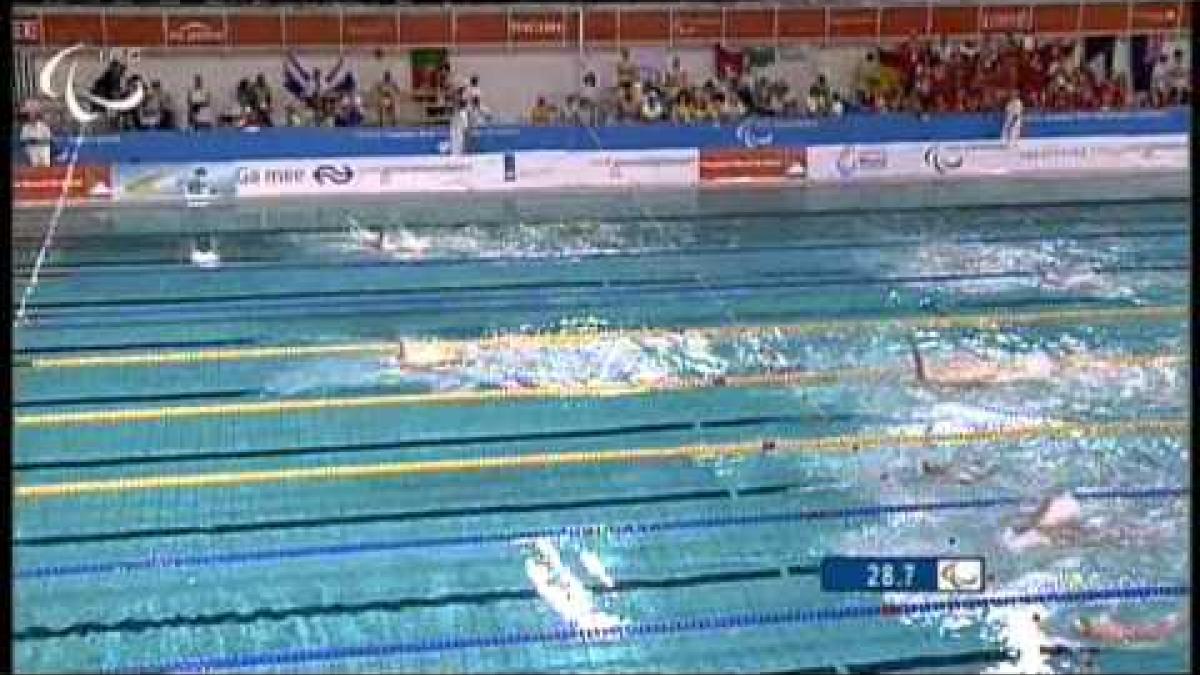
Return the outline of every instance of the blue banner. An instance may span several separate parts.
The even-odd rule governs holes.
[[[638,125],[590,128],[562,127],[493,126],[476,130],[471,148],[477,152],[506,152],[524,150],[612,150],[690,148],[802,147],[822,145],[916,141],[958,141],[1001,137],[1002,118],[999,114],[949,115],[923,119],[905,113],[816,119],[748,120],[736,125]],[[82,163],[174,163],[301,158],[430,155],[446,153],[449,143],[448,130],[441,128],[374,129],[270,128],[257,131],[217,130],[198,132],[140,132],[96,136],[86,139],[79,155]],[[1190,108],[1154,110],[1028,115],[1025,120],[1025,137],[1044,137],[1187,133],[1190,128]],[[70,148],[68,139],[59,139],[58,148]]]

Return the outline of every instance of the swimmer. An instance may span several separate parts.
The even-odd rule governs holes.
[[[466,360],[462,345],[437,341],[412,341],[398,340],[396,344],[396,352],[383,358],[383,362],[386,367],[399,369],[409,372],[429,372],[443,369],[448,366],[460,365]]]
[[[215,237],[209,237],[208,249],[202,249],[195,240],[192,243],[190,253],[190,262],[197,267],[208,268],[214,268],[220,266],[221,260],[217,247]]]
[[[1023,523],[1005,529],[1002,534],[1003,544],[1011,550],[1019,551],[1046,546],[1128,546],[1137,542],[1149,543],[1160,538],[1164,532],[1142,526],[1126,527],[1084,521],[1082,506],[1076,497],[1067,491],[1052,496],[1043,501]]]
[[[1102,615],[1095,618],[1081,617],[1075,621],[1073,627],[1076,634],[1081,638],[1111,644],[1121,644],[1162,641],[1170,637],[1186,625],[1186,616],[1179,612],[1173,612],[1162,619],[1148,623],[1129,623],[1121,622],[1107,615]]]
[[[995,474],[999,469],[994,465],[972,465],[958,466],[953,462],[939,463],[924,459],[919,464],[919,472],[921,476],[944,482],[953,482],[962,485],[970,485],[975,484]]]
[[[1055,374],[1058,368],[1054,363],[1042,359],[1020,364],[1016,367],[1008,367],[975,356],[957,355],[948,360],[945,364],[932,367],[926,363],[914,338],[910,335],[908,339],[917,381],[924,386],[939,387],[967,388],[1032,380],[1045,379]]]

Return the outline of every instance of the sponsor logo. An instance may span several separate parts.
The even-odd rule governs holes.
[[[692,164],[692,159],[688,158],[625,158],[604,157],[590,161],[591,165],[607,167],[611,169],[618,169],[622,167],[654,167],[687,166]]]
[[[770,128],[757,121],[752,119],[748,119],[739,124],[735,130],[735,136],[746,148],[754,148],[766,146],[773,144],[773,132]]]
[[[291,185],[303,183],[306,170],[298,168],[266,169],[248,168],[243,167],[238,169],[237,176],[239,185],[246,186],[272,186]]]
[[[882,148],[865,148],[861,149],[852,145],[843,147],[835,162],[835,166],[839,174],[844,177],[848,177],[861,170],[876,171],[886,169],[888,165],[887,151]]]
[[[168,42],[179,44],[218,44],[225,42],[226,36],[223,24],[219,23],[214,25],[202,20],[190,20],[170,28],[167,34]]]
[[[13,32],[13,41],[19,43],[35,43],[40,41],[41,33],[41,25],[37,18],[15,18],[12,20]]]
[[[339,167],[332,165],[320,165],[314,170],[313,175],[314,180],[320,185],[324,185],[328,182],[337,185],[344,185],[350,182],[354,176],[354,172],[350,166],[346,165]]]
[[[932,168],[939,174],[945,174],[962,167],[966,158],[962,150],[956,151],[948,150],[935,145],[927,148],[924,154],[924,161],[926,165]]]
[[[53,100],[63,98],[71,115],[76,121],[85,124],[98,118],[101,113],[86,111],[79,100],[79,95],[75,88],[75,80],[77,63],[72,59],[67,67],[65,86],[61,92],[55,90],[53,86],[54,77],[62,62],[70,55],[86,47],[81,43],[57,52],[45,63],[39,74],[39,89],[43,95]],[[125,112],[135,109],[143,101],[145,94],[144,85],[139,81],[135,90],[126,98],[119,100],[111,100],[98,97],[90,93],[84,93],[83,97],[95,106],[108,111]]]
[[[530,38],[547,37],[561,37],[564,32],[563,22],[559,19],[520,19],[513,17],[509,21],[510,31],[514,37],[526,37]]]

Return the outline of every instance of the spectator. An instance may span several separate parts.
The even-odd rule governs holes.
[[[558,112],[556,108],[548,103],[544,97],[539,96],[536,101],[535,105],[530,109],[529,116],[529,121],[531,125],[538,126],[545,126],[553,124],[556,120],[558,116]]]
[[[471,97],[468,101],[467,110],[470,128],[476,128],[491,122],[493,118],[492,112],[483,103],[479,97]]]
[[[665,95],[669,99],[674,99],[681,91],[689,86],[687,72],[682,68],[680,57],[673,57],[671,66],[664,78],[663,86]]]
[[[250,81],[251,80],[243,78],[237,84],[235,92],[235,102],[240,109],[253,108],[254,104],[254,99]]]
[[[579,104],[578,96],[574,94],[568,94],[565,99],[563,108],[559,112],[558,122],[568,125],[580,125],[584,124]]]
[[[720,121],[720,112],[710,95],[703,90],[700,91],[695,97],[695,107],[694,114],[697,122],[712,122],[716,123]]]
[[[449,150],[452,155],[460,155],[468,152],[471,122],[471,114],[466,103],[461,97],[454,98],[455,104],[451,120]]]
[[[715,96],[716,106],[721,120],[727,122],[735,121],[741,118],[745,115],[746,111],[740,100],[735,96],[731,96],[719,91]]]
[[[383,74],[381,81],[376,84],[373,95],[377,116],[379,126],[397,126],[397,102],[399,98],[399,89],[392,79],[391,71],[387,70]]]
[[[689,124],[697,121],[697,112],[694,100],[690,91],[684,90],[678,97],[672,109],[672,114],[671,118],[673,122],[684,124]]]
[[[820,114],[827,114],[831,105],[832,91],[825,74],[819,74],[814,85],[816,92],[818,107]]]
[[[1167,80],[1169,84],[1169,103],[1176,105],[1189,105],[1191,84],[1190,75],[1190,70],[1184,59],[1183,50],[1176,49],[1173,53],[1173,61],[1167,72]]]
[[[271,90],[263,73],[259,73],[250,88],[251,102],[260,124],[267,127],[273,126],[273,103]]]
[[[343,127],[353,127],[360,126],[364,119],[362,97],[355,91],[351,90],[343,93],[336,101],[336,112],[334,116],[334,126]]]
[[[599,98],[595,74],[589,71],[583,76],[582,87],[578,96],[578,101],[583,123],[594,126],[600,124]]]
[[[20,126],[19,140],[24,149],[30,165],[36,167],[47,167],[51,165],[53,133],[38,111],[30,110],[26,115],[25,122]]]
[[[105,99],[112,100],[120,98],[123,92],[123,85],[126,68],[118,59],[112,59],[101,74],[93,84],[91,92],[94,96]],[[113,123],[119,121],[121,117],[113,111],[101,108],[100,110],[106,115],[106,121],[110,126],[118,126]]]
[[[881,69],[875,51],[869,51],[866,55],[863,62],[859,63],[855,71],[854,80],[860,100],[869,100],[880,92]]]
[[[173,98],[169,92],[163,89],[159,80],[154,80],[151,84],[152,91],[157,90],[160,96],[162,116],[159,128],[166,130],[173,130],[177,128],[176,116],[176,112]]]
[[[620,87],[620,93],[617,105],[617,118],[619,122],[633,122],[638,120],[641,112],[641,84],[636,82],[630,85]]]
[[[137,108],[131,110],[118,112],[117,117],[120,130],[139,130],[143,128],[140,123]],[[141,76],[136,74],[129,77],[119,92],[116,98],[121,99],[126,99],[132,96],[139,89],[144,89],[144,84]]]
[[[212,128],[213,122],[211,103],[211,93],[204,87],[201,75],[194,75],[193,86],[189,91],[187,96],[188,112],[188,125],[192,130]]]
[[[285,106],[285,124],[289,127],[300,127],[307,126],[306,121],[302,113],[293,105],[289,104]]]
[[[162,127],[164,106],[163,93],[160,82],[156,80],[152,83],[149,91],[136,111],[138,127],[140,129],[157,129]]]
[[[840,95],[840,94],[835,92],[831,96],[830,107],[829,114],[834,117],[840,117],[844,115],[845,111],[845,107]]]
[[[1010,93],[1008,102],[1005,108],[1005,116],[1002,134],[1002,138],[1007,145],[1015,144],[1019,139],[1021,135],[1023,120],[1023,112],[1024,108],[1023,103],[1017,91],[1013,89]]]
[[[643,98],[640,113],[642,120],[648,122],[656,122],[664,118],[665,114],[665,107],[659,90],[651,87]]]
[[[467,100],[478,99],[482,102],[484,99],[482,91],[479,83],[479,79],[478,75],[472,75],[469,79],[465,89],[465,93]]]
[[[623,47],[620,52],[620,60],[616,67],[616,77],[618,87],[623,88],[630,87],[638,81],[638,75],[639,69],[636,63],[632,61],[629,49]]]

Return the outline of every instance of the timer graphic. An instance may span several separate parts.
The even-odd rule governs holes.
[[[980,592],[984,590],[984,561],[982,557],[959,556],[947,557],[879,556],[830,556],[823,559],[820,566],[821,585],[822,591],[843,592],[879,592],[898,591],[921,592]]]

